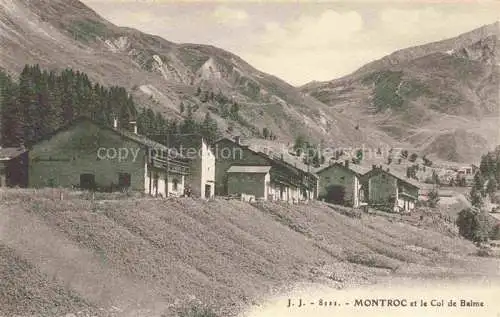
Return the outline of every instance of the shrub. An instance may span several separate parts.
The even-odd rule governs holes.
[[[499,240],[500,238],[500,223],[497,223],[493,228],[491,232],[490,238],[494,240]]]
[[[466,208],[461,211],[458,215],[456,222],[459,229],[459,234],[465,238],[474,242],[480,242],[487,241],[489,236],[489,227],[487,219],[485,215],[476,209]]]
[[[476,253],[477,256],[483,257],[487,257],[491,256],[491,250],[487,248],[480,248]]]
[[[438,190],[434,189],[433,190],[429,192],[428,197],[428,201],[429,207],[434,208],[436,208],[439,203],[440,198],[439,195]]]
[[[495,193],[491,195],[491,202],[495,204],[500,204],[500,191],[499,191],[495,192]]]
[[[411,162],[415,162],[417,160],[418,156],[416,153],[412,153],[409,158],[410,163]]]

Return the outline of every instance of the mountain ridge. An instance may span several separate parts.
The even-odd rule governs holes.
[[[0,0],[0,38],[5,45],[0,52],[0,67],[15,76],[27,64],[39,64],[44,68],[59,70],[69,67],[87,73],[93,81],[105,86],[115,85],[122,86],[129,90],[137,104],[157,111],[170,118],[184,118],[181,107],[188,106],[194,108],[194,117],[201,121],[207,112],[212,115],[225,135],[238,134],[254,143],[262,143],[264,127],[277,137],[276,143],[289,147],[297,136],[304,135],[314,143],[327,147],[360,148],[401,147],[444,161],[473,162],[490,146],[498,144],[498,129],[481,127],[481,122],[491,122],[493,117],[498,116],[498,94],[500,83],[498,60],[498,22],[453,38],[401,50],[361,67],[352,74],[326,82],[313,82],[297,88],[277,77],[258,70],[238,56],[215,46],[190,43],[177,43],[127,27],[116,26],[79,1],[41,0],[36,2],[25,0]],[[233,102],[239,105],[241,115],[237,119],[226,116],[227,109]],[[475,141],[462,147],[442,142],[451,138],[457,144]],[[454,133],[458,124],[466,133]]]
[[[13,74],[19,73],[25,64],[40,64],[43,68],[58,69],[68,67],[87,73],[92,80],[104,85],[118,85],[129,89],[137,103],[161,112],[168,117],[181,118],[180,103],[195,108],[195,118],[201,119],[208,111],[213,115],[222,131],[245,136],[249,138],[260,138],[264,128],[270,129],[282,144],[290,144],[297,135],[305,135],[317,143],[324,142],[331,146],[359,146],[363,144],[394,143],[392,139],[372,138],[373,132],[356,129],[353,121],[328,107],[314,98],[303,94],[299,90],[275,76],[270,75],[258,70],[239,57],[225,50],[209,45],[170,42],[158,36],[146,34],[135,29],[118,27],[102,18],[94,11],[77,0],[67,2],[59,0],[52,1],[42,0],[36,3],[24,0],[0,0],[0,15],[11,23],[0,24],[0,36],[6,45],[0,66]],[[237,102],[240,106],[241,120],[231,120],[221,114],[223,103]],[[220,94],[223,102],[214,101],[210,97]],[[203,95],[196,95],[199,87]]]
[[[412,144],[420,154],[431,156],[438,160],[461,162],[477,162],[481,153],[485,152],[500,143],[498,130],[492,127],[477,128],[483,123],[495,121],[497,126],[499,114],[500,68],[499,64],[500,48],[498,41],[500,30],[500,24],[496,22],[452,38],[399,50],[382,58],[366,64],[349,75],[329,81],[309,83],[300,87],[301,91],[314,97],[333,108],[354,118],[365,118],[366,124],[376,126],[395,139]]]

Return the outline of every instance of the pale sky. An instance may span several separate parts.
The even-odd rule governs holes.
[[[376,0],[351,1],[276,1],[272,2],[254,1],[202,1],[126,0],[82,0],[101,15],[115,24],[135,28],[147,33],[158,35],[170,41],[181,43],[211,44],[236,54],[258,69],[277,76],[294,85],[301,85],[314,80],[329,80],[346,75],[367,63],[399,49],[452,37],[481,26],[500,20],[500,0],[485,1],[415,0],[380,1]]]

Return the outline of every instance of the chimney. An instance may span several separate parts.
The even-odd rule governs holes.
[[[284,157],[283,152],[280,156],[281,161],[285,160],[284,159]]]
[[[118,119],[115,117],[114,116],[113,123],[113,127],[114,129],[118,129]]]
[[[234,142],[238,144],[240,144],[240,136],[235,136],[234,138]]]
[[[135,121],[130,121],[130,125],[132,126],[132,130],[134,134],[138,134],[137,122]]]
[[[372,166],[372,169],[376,169],[377,167],[374,163]]]
[[[349,167],[349,160],[345,160],[344,162],[344,166],[347,167]]]

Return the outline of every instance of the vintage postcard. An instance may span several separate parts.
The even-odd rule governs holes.
[[[500,1],[430,0],[185,1],[181,0],[0,0],[0,317],[321,317],[344,316],[373,317],[500,317]]]

